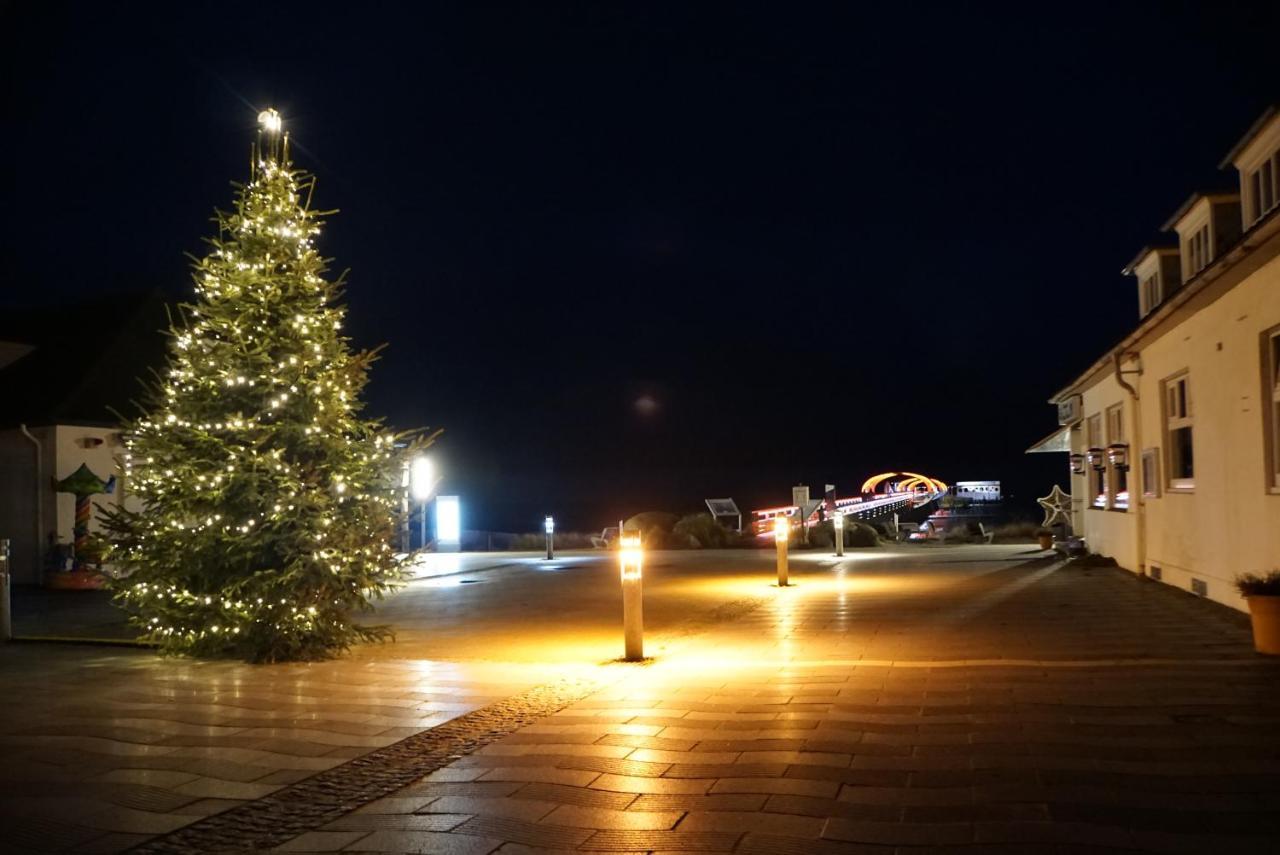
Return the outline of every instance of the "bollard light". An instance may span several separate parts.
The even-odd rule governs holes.
[[[835,549],[835,553],[838,558],[844,556],[844,516],[837,511],[833,518]]]
[[[619,557],[621,581],[623,591],[624,659],[628,661],[643,661],[643,608],[642,576],[643,554],[641,538],[639,534],[629,535],[620,533]]]
[[[546,560],[553,560],[554,556],[554,530],[555,526],[553,516],[547,515],[544,521],[544,529],[546,541]]]
[[[620,543],[620,559],[621,577],[623,581],[639,580],[642,576],[643,553],[640,534],[622,536]]]
[[[777,571],[778,587],[788,587],[788,558],[787,553],[790,530],[789,520],[783,516],[775,517],[774,532],[777,556]]]

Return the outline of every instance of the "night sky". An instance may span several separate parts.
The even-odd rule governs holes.
[[[744,508],[787,501],[791,484],[834,482],[847,495],[869,474],[898,467],[953,480],[997,477],[1023,501],[1066,479],[1063,456],[1021,453],[1056,424],[1046,399],[1136,324],[1136,286],[1118,272],[1193,189],[1233,182],[1216,164],[1280,90],[1280,4],[1160,4],[966,4],[802,7],[797,4],[179,4],[29,3],[0,5],[9,90],[0,311],[159,287],[176,301],[191,294],[184,252],[200,253],[213,207],[231,203],[230,180],[244,180],[257,110],[275,105],[293,134],[297,164],[318,173],[317,207],[338,209],[320,245],[349,275],[350,332],[358,346],[390,344],[369,388],[369,410],[398,427],[441,426],[445,491],[463,494],[469,526],[531,531],[551,511],[569,528],[593,529],[640,509],[698,510],[703,497],[734,495]]]

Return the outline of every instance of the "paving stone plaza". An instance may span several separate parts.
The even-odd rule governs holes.
[[[622,664],[618,573],[608,554],[574,553],[548,563],[531,557],[459,556],[387,602],[378,617],[398,627],[397,643],[363,648],[331,662],[264,666],[158,658],[147,651],[78,645],[14,644],[0,649],[4,764],[0,766],[0,822],[7,852],[219,851],[501,853],[560,851],[797,853],[1270,852],[1280,832],[1280,664],[1252,652],[1247,616],[1113,568],[1073,566],[1020,545],[855,549],[842,560],[818,553],[793,553],[790,589],[773,586],[771,552],[656,552],[646,567],[647,664]]]

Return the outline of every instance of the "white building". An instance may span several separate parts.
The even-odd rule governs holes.
[[[114,492],[93,496],[94,505],[112,507],[124,503],[137,509],[118,461],[123,448],[116,412],[130,411],[130,401],[140,396],[139,378],[161,362],[166,339],[157,332],[167,321],[160,295],[131,295],[81,307],[63,308],[11,323],[0,343],[0,399],[6,403],[0,414],[0,538],[10,539],[12,580],[18,584],[41,584],[52,545],[71,542],[74,519],[74,496],[56,491],[54,483],[70,475],[83,464],[104,481],[116,475]],[[90,521],[90,532],[101,531],[96,511]]]
[[[1236,574],[1280,568],[1280,109],[1269,109],[1220,164],[1237,172],[1238,192],[1194,193],[1164,226],[1174,234],[1168,245],[1145,247],[1122,272],[1135,276],[1139,322],[1134,330],[1054,397],[1072,465],[1073,525],[1093,552],[1113,557],[1121,566],[1240,609],[1246,606],[1231,584]]]
[[[999,480],[994,481],[957,481],[954,486],[954,494],[956,498],[965,499],[975,502],[1001,502],[1001,486]]]

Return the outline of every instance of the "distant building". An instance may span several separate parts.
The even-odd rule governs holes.
[[[1134,330],[1049,401],[1058,407],[1061,430],[1030,450],[1070,450],[1074,529],[1094,552],[1113,557],[1121,566],[1240,609],[1246,606],[1231,584],[1236,573],[1270,571],[1280,566],[1280,111],[1272,107],[1244,136],[1219,166],[1236,171],[1237,190],[1194,193],[1163,226],[1172,239],[1145,247],[1122,272],[1135,277],[1139,322]],[[1079,324],[1112,305],[1071,307]]]
[[[956,481],[953,490],[953,495],[957,498],[977,502],[1001,502],[1001,490],[1000,481]]]

